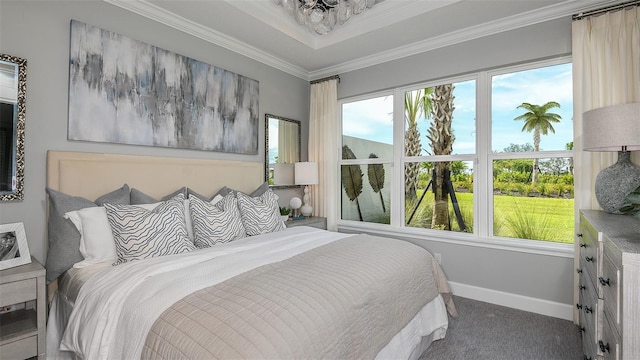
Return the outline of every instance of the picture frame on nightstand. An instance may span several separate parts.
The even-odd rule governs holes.
[[[18,223],[0,224],[0,270],[31,263],[31,259],[24,224],[20,222]]]

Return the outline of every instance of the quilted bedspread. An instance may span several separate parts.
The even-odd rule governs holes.
[[[253,359],[354,358],[372,358],[429,302],[441,293],[451,314],[455,316],[455,309],[450,299],[450,290],[439,266],[425,249],[404,241],[366,235],[354,235],[321,246],[287,259],[258,267],[220,283],[197,291],[176,302],[162,313],[153,325],[146,339],[141,355],[142,359],[222,359],[245,358]]]

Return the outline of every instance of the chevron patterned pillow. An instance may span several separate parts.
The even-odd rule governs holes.
[[[189,240],[186,227],[184,207],[184,195],[180,194],[162,203],[152,210],[148,210],[137,206],[104,204],[115,242],[118,259],[113,265],[118,265],[126,262],[153,257],[189,252],[196,249],[195,245]]]
[[[234,194],[230,193],[217,203],[213,204],[196,196],[189,197],[189,206],[193,227],[194,239],[195,245],[199,248],[204,248],[242,238],[246,236],[245,229],[240,214],[237,203],[238,201]]]
[[[250,236],[284,230],[285,226],[280,215],[278,203],[278,196],[269,189],[259,196],[252,197],[241,192],[236,193],[241,216],[247,235]]]

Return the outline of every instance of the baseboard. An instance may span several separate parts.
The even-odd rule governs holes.
[[[553,317],[573,321],[573,306],[568,304],[561,303],[540,299],[489,289],[453,282],[449,283],[454,295],[462,297],[526,311]]]

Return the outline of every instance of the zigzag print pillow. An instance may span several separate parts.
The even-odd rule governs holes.
[[[104,204],[113,235],[116,247],[117,260],[113,265],[118,265],[126,262],[148,258],[182,253],[191,251],[196,249],[193,243],[189,240],[186,227],[184,208],[184,195],[180,194],[164,202],[152,210],[147,210],[138,206],[126,205]]]
[[[241,216],[247,235],[250,236],[284,230],[285,226],[280,215],[278,204],[278,196],[269,189],[261,195],[256,197],[252,197],[241,192],[236,193]]]
[[[196,247],[200,248],[204,248],[242,238],[246,235],[235,196],[231,193],[215,204],[203,200],[195,196],[190,196],[189,201],[189,207],[193,226],[194,240]]]

